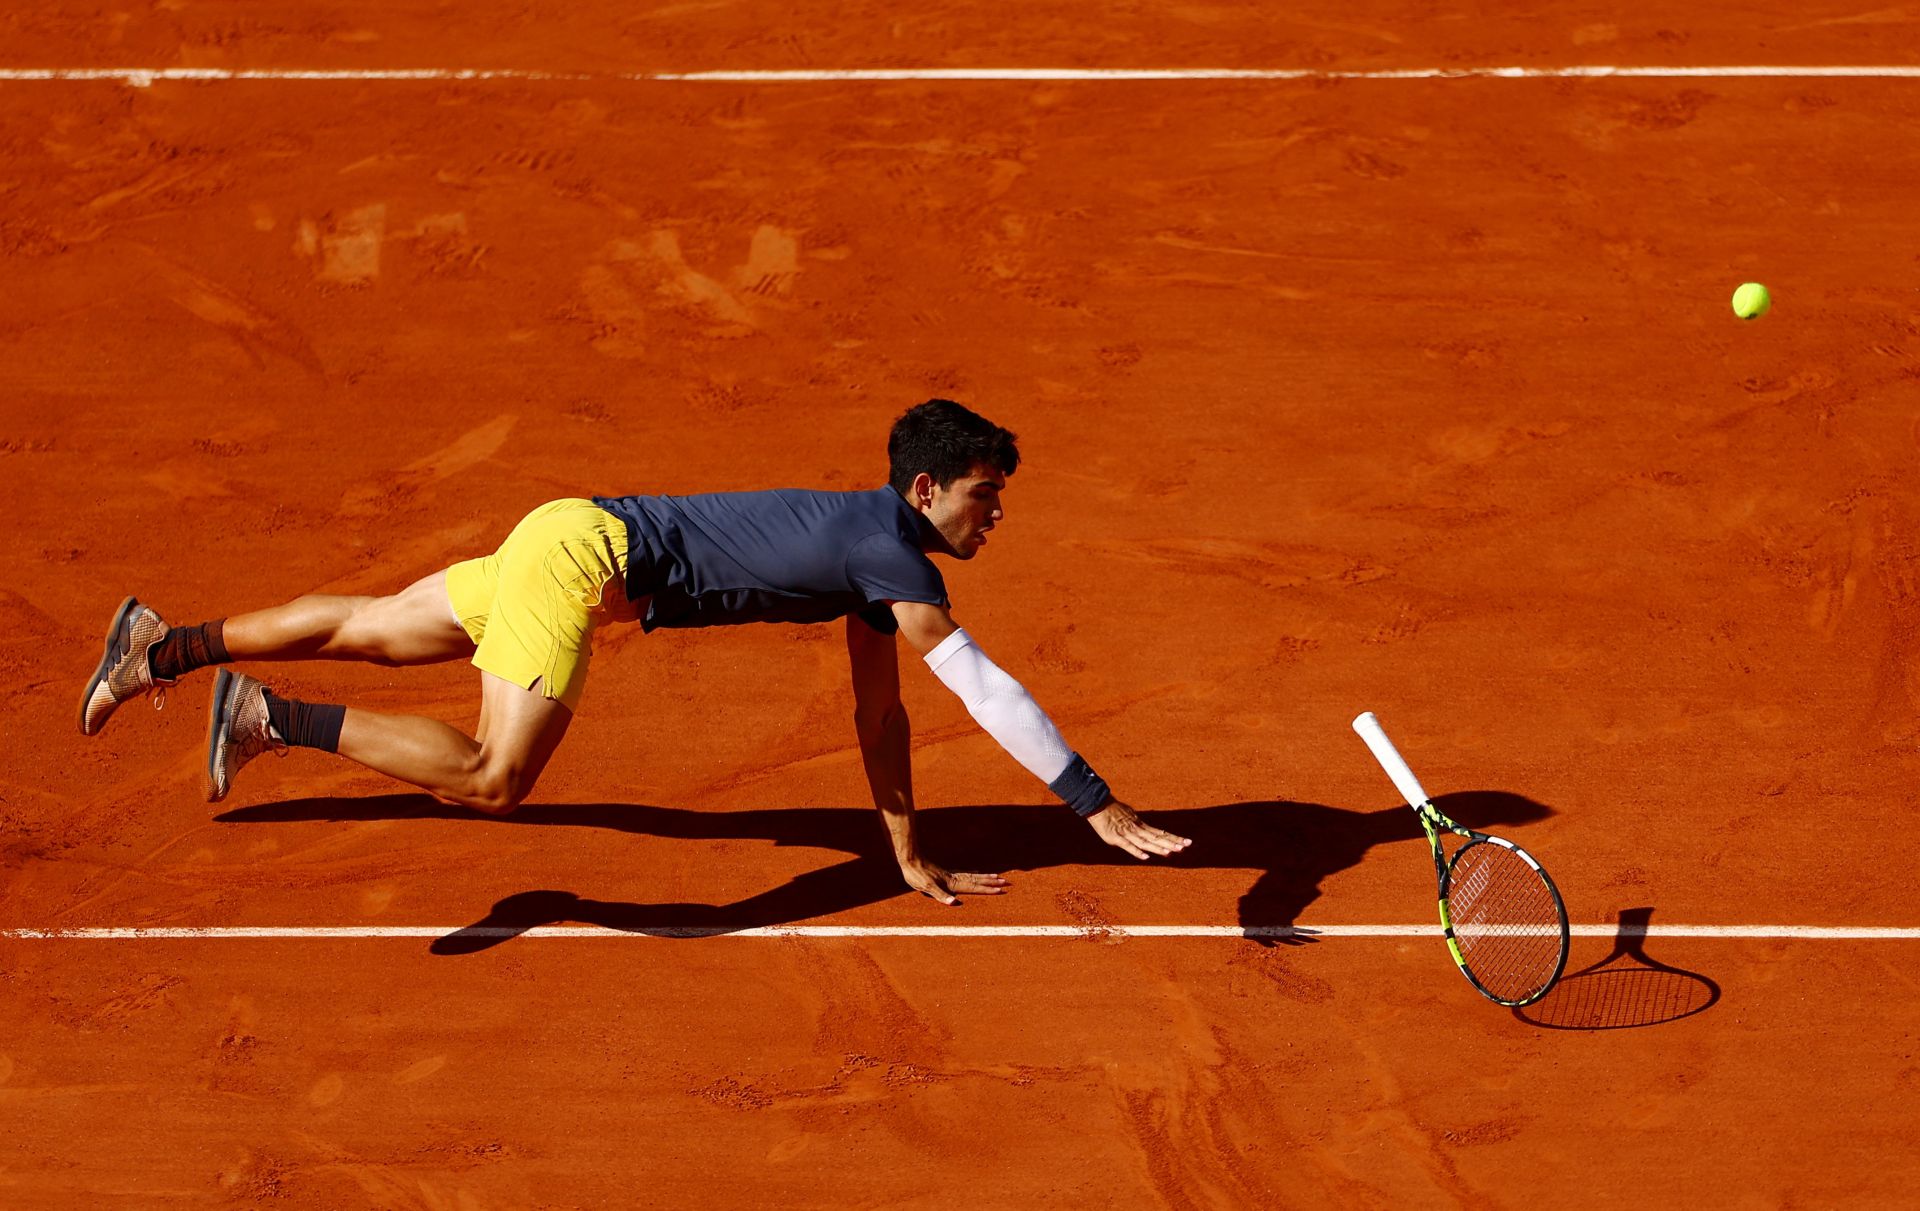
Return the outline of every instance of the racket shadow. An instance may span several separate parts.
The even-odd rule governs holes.
[[[1577,1031],[1600,1031],[1658,1026],[1700,1014],[1713,1007],[1721,998],[1721,986],[1706,975],[1658,961],[1645,954],[1645,943],[1653,907],[1636,907],[1620,911],[1613,949],[1599,961],[1563,979],[1542,1001],[1513,1011],[1516,1018],[1543,1028]]]

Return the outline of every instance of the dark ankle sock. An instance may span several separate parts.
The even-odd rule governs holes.
[[[209,665],[227,663],[230,659],[223,638],[224,618],[189,627],[174,627],[151,649],[150,667],[156,680],[173,681],[194,670]]]
[[[346,708],[342,705],[309,703],[281,698],[268,691],[265,697],[271,727],[287,745],[309,747],[337,753]]]

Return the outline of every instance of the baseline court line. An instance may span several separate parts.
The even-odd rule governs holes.
[[[434,938],[458,934],[466,937],[605,938],[633,935],[685,938],[1024,938],[1079,939],[1091,937],[1182,938],[1359,938],[1438,937],[1437,924],[1331,925],[1310,926],[1138,925],[1086,926],[1050,925],[1008,926],[865,926],[803,925],[742,928],[665,926],[616,929],[596,926],[539,926],[528,929],[486,926],[105,927],[61,929],[12,928],[0,930],[0,940],[188,940]],[[1920,940],[1920,927],[1867,927],[1788,925],[1664,925],[1656,927],[1585,924],[1570,927],[1574,937],[1612,937],[1828,940]]]
[[[1920,78],[1920,65],[1771,65],[1677,66],[1573,65],[1553,67],[1513,66],[1360,70],[1167,68],[1078,69],[1074,68],[909,68],[795,70],[718,70],[687,72],[575,72],[510,69],[75,68],[0,68],[0,82],[116,82],[144,88],[156,82],[319,81],[403,82],[412,81],[584,81],[783,84],[788,83],[927,81],[965,82],[1429,80],[1599,78]]]

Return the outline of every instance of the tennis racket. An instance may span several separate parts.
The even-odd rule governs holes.
[[[1569,930],[1563,901],[1551,878],[1531,855],[1510,841],[1465,828],[1447,817],[1428,796],[1371,711],[1355,718],[1352,725],[1420,819],[1429,841],[1437,875],[1439,919],[1451,954],[1464,975],[1480,993],[1499,1005],[1514,1007],[1529,1005],[1544,996],[1561,976],[1568,956]],[[1446,857],[1441,833],[1467,838],[1466,843]]]

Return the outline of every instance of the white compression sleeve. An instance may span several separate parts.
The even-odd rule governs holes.
[[[1022,766],[1046,783],[1054,783],[1074,760],[1074,754],[1052,721],[1020,684],[985,655],[964,629],[957,629],[923,658],[937,677],[962,700],[972,717]]]

